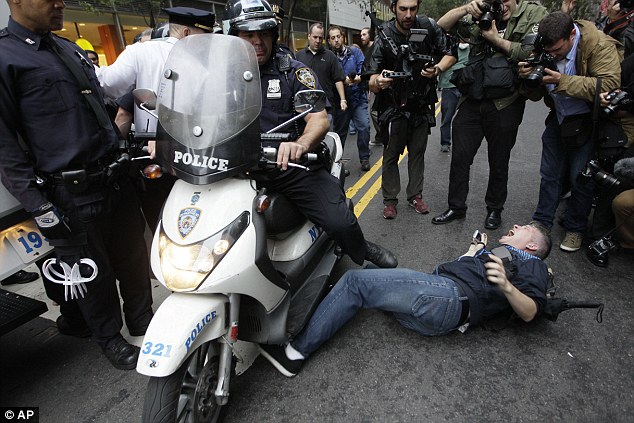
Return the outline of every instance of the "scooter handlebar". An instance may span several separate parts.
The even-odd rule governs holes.
[[[261,141],[264,142],[288,142],[293,140],[292,135],[293,134],[287,133],[273,133],[269,134],[265,133],[261,133]]]

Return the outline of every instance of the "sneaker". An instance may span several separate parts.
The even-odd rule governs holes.
[[[388,219],[389,220],[393,219],[397,216],[397,212],[396,205],[390,204],[384,206],[383,215],[384,219]]]
[[[357,131],[355,130],[351,130],[350,132],[349,130],[349,135],[353,136],[357,134]]]
[[[441,152],[442,152],[446,153],[450,151],[450,146],[448,145],[443,145],[445,144],[441,145]]]
[[[304,360],[291,360],[286,355],[284,346],[274,345],[258,345],[259,351],[277,370],[287,377],[294,377],[300,370]]]
[[[371,167],[369,161],[367,160],[362,160],[361,163],[361,170],[364,171],[369,171]]]
[[[421,214],[425,214],[429,213],[429,208],[425,203],[422,198],[421,194],[417,194],[412,200],[408,202],[409,205],[414,208],[417,213]]]
[[[375,139],[376,140],[371,140],[369,143],[369,145],[377,146],[379,145],[383,145],[382,142],[379,141]]]
[[[565,251],[572,252],[578,251],[581,247],[583,238],[583,234],[576,232],[566,232],[565,238],[560,245],[560,249]]]

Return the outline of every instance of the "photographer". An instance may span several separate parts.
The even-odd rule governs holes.
[[[435,78],[439,73],[448,69],[456,61],[442,29],[429,17],[416,15],[420,4],[419,0],[391,0],[391,9],[396,17],[385,25],[385,37],[377,37],[369,56],[365,75],[371,75],[369,85],[371,91],[377,94],[374,107],[378,110],[379,122],[382,132],[388,139],[384,148],[382,188],[384,206],[383,217],[388,220],[396,217],[397,196],[401,189],[398,162],[399,157],[406,147],[408,151],[408,168],[409,180],[406,191],[408,204],[421,214],[430,212],[422,197],[422,191],[424,179],[424,158],[430,126],[435,125],[434,105],[437,100],[435,82]],[[416,54],[442,56],[438,64],[416,61],[409,63],[409,58]],[[410,34],[413,29],[426,31],[424,40],[410,43]],[[393,78],[386,76],[395,71],[404,71],[411,67],[411,76],[407,78]],[[410,54],[401,54],[405,48]],[[398,48],[400,52],[394,52],[392,47]]]
[[[605,11],[606,15],[603,31],[620,42],[624,45],[624,57],[626,58],[630,56],[634,50],[634,0],[609,0]]]
[[[519,126],[523,117],[525,100],[518,92],[519,82],[515,63],[528,57],[528,52],[522,49],[520,41],[529,33],[534,32],[538,24],[547,13],[544,7],[533,1],[499,0],[488,1],[476,0],[451,10],[439,20],[439,25],[447,31],[456,31],[460,37],[471,44],[468,66],[454,74],[453,81],[463,95],[453,122],[453,146],[448,197],[448,210],[432,219],[433,224],[445,224],[455,220],[464,218],[466,214],[470,167],[484,137],[488,142],[489,179],[485,201],[487,209],[484,228],[495,229],[501,225],[501,215],[507,195],[508,165],[511,151],[515,143]]]
[[[533,93],[546,94],[544,100],[551,109],[542,137],[543,147],[540,171],[541,181],[538,204],[532,219],[550,229],[559,203],[563,180],[562,169],[569,168],[566,177],[570,180],[571,194],[563,224],[567,234],[560,245],[561,250],[572,252],[579,250],[587,227],[587,222],[593,199],[593,184],[578,181],[577,176],[585,167],[595,150],[595,140],[591,140],[593,133],[592,107],[597,89],[597,79],[601,78],[604,89],[612,90],[620,85],[620,55],[617,49],[619,43],[599,30],[590,21],[575,21],[565,12],[554,12],[541,21],[538,32],[541,38],[542,50],[551,56],[555,66],[550,64],[542,69],[541,85],[528,89]],[[520,77],[535,79],[534,67],[520,62]],[[613,138],[625,138],[622,133]]]
[[[589,246],[586,253],[590,261],[598,267],[608,267],[608,252],[617,246],[611,239],[616,232],[618,243],[622,248],[629,249],[634,248],[634,220],[629,218],[634,210],[634,179],[634,158],[619,160],[614,166],[614,177],[606,173],[605,169],[599,169],[598,175],[593,177],[609,183],[614,189],[602,190],[594,215],[593,228],[593,235],[600,238]],[[627,146],[631,146],[634,136],[634,103],[631,96],[634,68],[634,56],[629,56],[621,64],[622,88],[611,92],[602,92],[601,97],[601,105],[604,111],[619,118],[628,138]],[[626,151],[623,155],[632,156],[632,151]],[[611,171],[611,166],[606,170]]]
[[[609,262],[609,252],[617,248],[634,251],[634,219],[631,218],[634,213],[634,158],[630,157],[619,160],[614,167],[614,176],[608,174],[606,178],[613,178],[614,183],[621,188],[628,187],[614,197],[610,205],[615,218],[615,225],[613,229],[603,235],[601,238],[589,245],[587,252],[588,259],[595,265],[601,267],[607,267]]]

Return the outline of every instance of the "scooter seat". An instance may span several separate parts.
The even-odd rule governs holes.
[[[291,201],[287,199],[284,195],[276,193],[269,194],[270,202],[270,206],[264,213],[265,224],[268,237],[284,238],[283,235],[288,233],[305,223],[307,219]]]

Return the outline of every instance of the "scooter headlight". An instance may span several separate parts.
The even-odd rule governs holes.
[[[245,211],[225,228],[207,239],[198,243],[187,245],[180,245],[172,242],[161,228],[159,236],[159,253],[162,273],[167,287],[173,291],[189,291],[197,289],[204,280],[225,256],[248,226],[250,221],[250,213]]]

